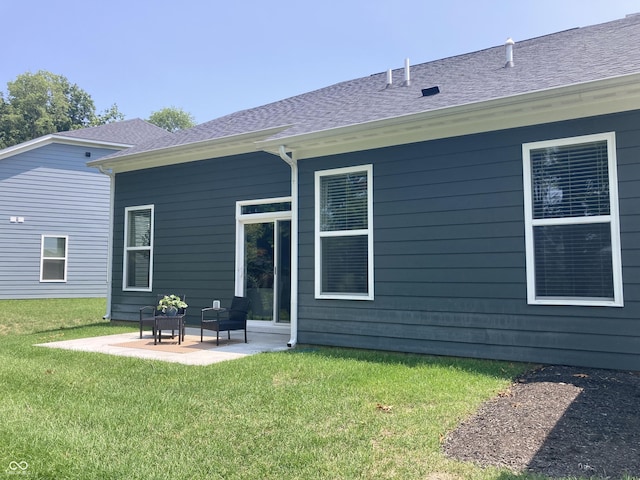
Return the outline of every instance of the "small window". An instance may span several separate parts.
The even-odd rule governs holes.
[[[534,304],[622,306],[622,275],[618,207],[615,138],[614,132],[559,140],[523,144],[528,302]]]
[[[41,282],[66,282],[67,276],[67,248],[68,236],[53,236],[43,235],[41,242]]]
[[[152,291],[153,241],[153,225],[154,219],[153,206],[141,206],[139,207],[126,207],[125,212],[125,246],[123,274],[123,290]]]
[[[316,172],[315,190],[316,200],[316,287],[316,298],[362,299],[373,300],[373,232],[372,165]]]
[[[262,204],[258,203],[254,203],[241,205],[241,215],[261,214],[265,213],[282,212],[291,212],[291,201],[283,202],[265,203]]]

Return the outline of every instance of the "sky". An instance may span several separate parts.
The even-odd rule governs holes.
[[[403,67],[407,57],[412,65],[501,45],[511,36],[515,42],[572,28],[606,22],[640,12],[640,0],[444,0],[173,0],[67,0],[59,3],[48,0],[5,0],[0,11],[0,91],[7,93],[6,84],[25,72],[44,70],[64,76],[91,95],[99,114],[115,103],[126,119],[147,118],[154,112],[170,106],[185,109],[199,123],[348,80]]]

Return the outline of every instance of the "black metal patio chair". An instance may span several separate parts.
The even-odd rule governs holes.
[[[230,339],[230,331],[235,330],[244,330],[244,340],[247,344],[247,319],[250,302],[248,298],[235,296],[232,301],[231,305],[228,309],[224,308],[216,309],[211,307],[202,309],[201,316],[201,343],[203,340],[203,334],[204,330],[216,331],[216,345],[219,345],[219,332],[227,331],[229,341]],[[215,318],[211,317],[215,314]]]

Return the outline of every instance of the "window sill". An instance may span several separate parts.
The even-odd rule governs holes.
[[[527,301],[528,305],[544,305],[567,306],[584,306],[607,307],[624,307],[624,302],[621,300],[599,299],[582,299],[560,298],[536,298]]]
[[[339,294],[333,293],[331,294],[316,294],[315,299],[319,299],[344,300],[367,300],[371,301],[374,300],[373,295],[365,294]]]

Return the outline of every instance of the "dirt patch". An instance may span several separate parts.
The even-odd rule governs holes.
[[[484,466],[490,465],[508,468],[514,472],[532,472],[554,477],[570,476],[609,479],[624,478],[625,474],[640,478],[640,372],[630,372],[559,366],[546,366],[531,371],[516,380],[508,389],[484,404],[474,416],[463,423],[444,440],[443,451],[450,457]]]

